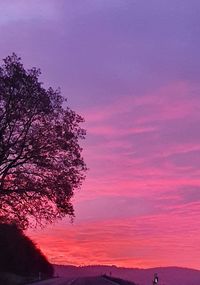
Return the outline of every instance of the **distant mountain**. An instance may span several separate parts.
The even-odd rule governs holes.
[[[200,271],[192,269],[175,267],[164,267],[145,269],[137,269],[124,268],[113,266],[85,266],[81,267],[62,265],[54,265],[55,274],[61,277],[66,277],[73,278],[89,276],[96,276],[105,274],[112,277],[121,278],[125,280],[128,280],[140,285],[151,285],[155,273],[157,273],[159,278],[159,285],[200,285]]]

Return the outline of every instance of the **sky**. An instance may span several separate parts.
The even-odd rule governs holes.
[[[64,97],[68,99],[68,105],[86,119],[83,126],[87,131],[86,141],[81,142],[83,155],[88,167],[87,177],[81,189],[76,191],[73,201],[76,217],[72,225],[67,218],[42,230],[29,230],[28,234],[53,263],[78,265],[99,264],[146,268],[157,266],[179,266],[200,269],[200,83],[199,79],[200,71],[200,4],[198,0],[30,0],[0,0],[0,60],[14,52],[21,57],[25,67],[39,67],[42,72],[41,78],[45,86],[60,87]]]

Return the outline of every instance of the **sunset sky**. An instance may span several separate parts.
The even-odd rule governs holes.
[[[41,68],[42,73],[41,80],[47,86],[60,87],[64,97],[68,98],[68,105],[86,119],[83,126],[87,131],[86,141],[81,142],[83,149],[83,155],[89,169],[82,189],[77,191],[73,201],[76,217],[72,225],[67,218],[58,223],[43,230],[29,230],[28,234],[53,263],[82,265],[93,264],[104,264],[131,267],[147,267],[175,265],[200,269],[200,0],[32,0],[0,0],[0,59],[4,58],[14,52],[21,57],[26,68],[34,66]]]

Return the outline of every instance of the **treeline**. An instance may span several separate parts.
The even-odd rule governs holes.
[[[24,234],[20,229],[18,229],[16,225],[0,224],[0,272],[10,272],[21,276],[36,277],[40,276],[41,278],[45,278],[52,277],[54,272],[53,267],[42,253],[32,241],[27,237]]]

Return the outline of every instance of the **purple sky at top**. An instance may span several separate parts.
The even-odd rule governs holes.
[[[83,145],[85,159],[89,168],[86,181],[75,197],[76,218],[73,227],[66,220],[41,232],[30,232],[30,236],[40,243],[42,249],[53,262],[80,264],[98,263],[148,267],[149,266],[176,265],[200,268],[199,254],[200,248],[200,98],[200,58],[199,54],[200,46],[200,2],[196,0],[50,0],[20,0],[4,1],[0,0],[0,30],[1,36],[0,55],[1,59],[15,51],[21,57],[26,67],[36,66],[42,69],[41,79],[46,86],[61,87],[62,94],[68,99],[68,104],[86,119],[84,126],[87,130],[87,138]],[[58,255],[60,247],[64,252]]]

